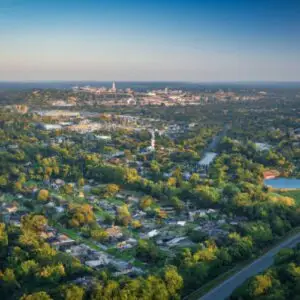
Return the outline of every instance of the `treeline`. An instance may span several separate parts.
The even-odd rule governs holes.
[[[262,273],[253,277],[247,281],[240,287],[234,291],[230,298],[232,300],[258,300],[262,299],[275,300],[295,300],[299,299],[300,289],[300,243],[295,249],[282,249],[276,256],[275,261],[273,266]]]

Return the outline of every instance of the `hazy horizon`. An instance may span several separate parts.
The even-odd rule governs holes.
[[[0,70],[0,81],[137,81],[216,82],[265,82],[300,81],[300,41],[298,37],[300,28],[300,3],[296,1],[271,0],[237,1],[239,0],[185,1],[181,0],[143,1],[132,0],[126,1],[67,0],[63,1],[11,0],[2,0],[0,6],[0,31],[1,41]]]

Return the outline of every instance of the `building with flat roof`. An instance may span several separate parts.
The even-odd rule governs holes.
[[[217,153],[212,152],[208,152],[206,153],[205,153],[204,157],[198,162],[198,166],[201,167],[208,167],[214,160],[217,155]]]

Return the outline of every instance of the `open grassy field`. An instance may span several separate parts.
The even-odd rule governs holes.
[[[298,206],[300,206],[300,189],[296,190],[293,190],[280,192],[281,195],[289,197],[294,198]]]

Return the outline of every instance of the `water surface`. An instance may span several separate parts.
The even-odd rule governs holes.
[[[268,179],[264,180],[264,184],[273,188],[280,189],[300,189],[300,179],[292,178],[279,178],[281,177],[273,179]]]

